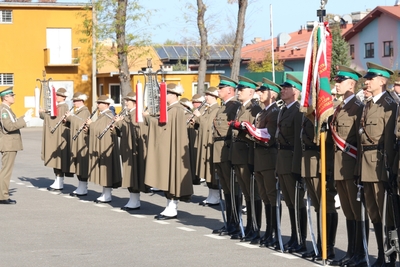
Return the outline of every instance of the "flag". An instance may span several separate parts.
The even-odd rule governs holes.
[[[242,129],[247,130],[247,131],[250,135],[256,139],[265,143],[269,142],[269,141],[271,137],[269,133],[267,128],[256,128],[254,125],[247,121],[243,121],[241,122],[237,121],[233,121],[229,123],[233,123],[233,127],[237,129]]]
[[[315,23],[313,31],[311,35],[306,54],[305,65],[303,75],[303,87],[301,99],[301,111],[306,113],[306,115],[314,124],[315,133],[314,138],[314,142],[318,144],[321,126],[333,112],[333,104],[329,82],[330,76],[332,45],[332,36],[327,22],[322,23]]]
[[[51,90],[50,98],[51,106],[50,115],[56,117],[58,116],[57,104],[56,97],[56,91],[54,85],[52,85]]]

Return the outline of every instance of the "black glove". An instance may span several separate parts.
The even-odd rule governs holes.
[[[294,173],[292,171],[292,175],[294,179],[295,177],[295,180],[301,184],[303,183],[303,181],[301,175],[302,174]]]

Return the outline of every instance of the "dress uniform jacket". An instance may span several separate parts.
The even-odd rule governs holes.
[[[143,151],[143,146],[138,144],[142,143],[140,135],[140,128],[139,123],[136,122],[136,109],[132,109],[122,120],[117,122],[115,126],[120,137],[120,151],[122,163],[122,187],[127,188],[132,188],[132,190],[142,192],[146,192],[146,188],[144,182],[144,169],[145,165]]]
[[[299,112],[300,104],[296,101],[290,108],[285,111],[284,110],[285,107],[282,108],[281,115],[278,122],[279,134],[277,138],[277,142],[281,145],[288,146],[293,148],[296,154],[291,150],[282,149],[278,149],[278,152],[276,170],[277,174],[289,174],[294,173],[301,174],[301,148],[300,135],[302,118],[303,114]]]
[[[80,109],[76,110],[75,114],[67,117],[67,120],[70,124],[70,132],[71,138],[70,142],[71,150],[71,158],[72,162],[71,167],[71,172],[81,176],[84,178],[88,178],[89,168],[88,169],[89,161],[88,150],[89,140],[89,136],[81,132],[76,139],[77,140],[72,140],[72,137],[76,134],[79,129],[86,121],[90,117],[90,112],[86,106],[82,106]]]
[[[54,117],[50,116],[49,114],[44,112],[40,112],[40,118],[44,120],[43,127],[42,152],[42,158],[44,161],[44,165],[56,169],[60,169],[64,173],[70,173],[71,166],[72,166],[71,162],[70,143],[70,131],[67,125],[61,123],[57,129],[52,134],[51,131],[55,126],[62,118],[69,109],[68,105],[65,102],[57,104],[58,116]]]
[[[194,128],[196,127],[191,123],[187,123],[191,118],[193,116],[191,110],[187,109],[186,107],[182,106],[182,107],[185,112],[185,121],[187,125],[187,131],[189,143],[188,149],[189,147],[190,161],[190,165],[191,175],[194,180],[195,178],[196,172],[197,152],[196,143],[198,131]]]
[[[0,200],[5,200],[9,199],[9,186],[16,155],[18,151],[22,150],[23,148],[20,131],[20,129],[26,126],[26,124],[23,117],[17,118],[8,105],[2,103],[0,106],[0,147],[0,151],[2,155],[2,164],[0,174]]]
[[[168,122],[165,124],[159,124],[158,119],[150,117],[146,117],[149,128],[148,135],[147,160],[145,175],[145,184],[149,186],[154,187],[166,192],[172,197],[176,198],[189,196],[193,194],[192,174],[190,168],[189,142],[188,138],[185,113],[183,107],[178,103],[168,106]]]
[[[359,122],[362,115],[364,105],[355,97],[355,96],[344,105],[338,112],[333,115],[337,118],[333,118],[334,122],[333,123],[336,128],[336,133],[344,140],[349,144],[357,147],[358,145],[357,140],[359,136],[358,132],[360,128]],[[359,172],[358,169],[359,168],[357,164],[356,159],[339,149],[335,149],[334,156],[334,180],[349,180],[354,178],[355,173]]]
[[[100,140],[98,137],[103,131],[112,121],[114,117],[111,110],[107,110],[102,113],[100,113],[96,121],[90,124],[88,133],[89,135],[89,180],[94,183],[106,187],[111,187],[116,188],[121,186],[121,173],[120,156],[118,144],[118,137],[112,131],[108,130]]]
[[[365,124],[364,131],[360,138],[362,147],[374,145],[378,145],[378,149],[374,149],[363,152],[361,156],[361,180],[364,182],[372,182],[387,181],[386,164],[389,166],[393,166],[394,158],[394,144],[395,138],[394,131],[395,123],[396,105],[394,101],[387,92],[384,92],[378,100],[374,103],[366,103],[366,114],[363,118]],[[367,105],[371,105],[368,111]],[[367,133],[371,141],[368,141]],[[385,162],[385,153],[386,155],[386,162]]]
[[[261,143],[255,140],[254,161],[254,171],[261,171],[275,169],[276,165],[276,160],[277,150],[275,142],[275,134],[277,126],[277,118],[280,110],[276,103],[274,103],[267,109],[262,110],[256,117],[255,122],[255,127],[260,129],[267,128],[269,133],[271,137],[268,144]]]
[[[2,103],[0,106],[0,112],[1,116],[0,121],[1,126],[0,135],[0,152],[15,151],[19,151],[23,149],[23,146],[21,136],[20,129],[26,127],[26,124],[23,117],[17,118],[13,112],[10,107]]]
[[[213,122],[216,115],[220,108],[217,102],[211,106],[208,107],[204,114],[196,119],[196,124],[198,124],[197,152],[197,161],[196,174],[197,176],[205,179],[207,183],[217,184],[214,177],[215,171],[214,172],[212,152],[213,154]]]
[[[253,142],[251,136],[244,131],[233,130],[233,132],[235,139],[231,147],[231,160],[234,165],[238,164],[242,165],[249,164],[253,165],[255,162],[250,162],[249,158],[249,154],[254,154],[254,147]],[[237,116],[237,121],[246,121],[250,123],[254,123],[255,118],[257,114],[261,111],[261,107],[257,104],[253,104],[250,100],[245,106],[241,106]]]
[[[225,103],[227,104],[221,107],[218,111],[214,120],[214,126],[213,137],[214,141],[213,152],[213,159],[214,163],[225,162],[229,160],[229,148],[231,144],[232,132],[232,127],[229,126],[229,122],[235,119],[237,110],[242,105],[234,98]]]

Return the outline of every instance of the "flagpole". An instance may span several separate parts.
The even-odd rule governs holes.
[[[324,267],[327,262],[327,228],[326,209],[327,211],[326,204],[326,147],[325,145],[326,127],[322,127],[320,133],[320,143],[321,155],[320,153],[321,161],[321,216],[322,242],[321,246],[322,250],[322,263]],[[323,24],[324,17],[326,13],[325,6],[328,0],[321,0],[321,6],[319,10],[317,10],[317,15],[319,18],[319,22]]]
[[[271,47],[272,63],[272,81],[275,82],[275,72],[274,55],[274,42],[273,29],[273,25],[272,8],[272,4],[270,4],[270,29]]]

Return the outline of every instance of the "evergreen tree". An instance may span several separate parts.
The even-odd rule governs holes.
[[[350,66],[351,61],[349,53],[349,44],[343,39],[339,23],[334,23],[336,24],[332,24],[331,30],[332,34],[332,54],[331,69],[330,74],[332,79],[336,74],[337,72],[337,66],[340,65],[346,66]]]

